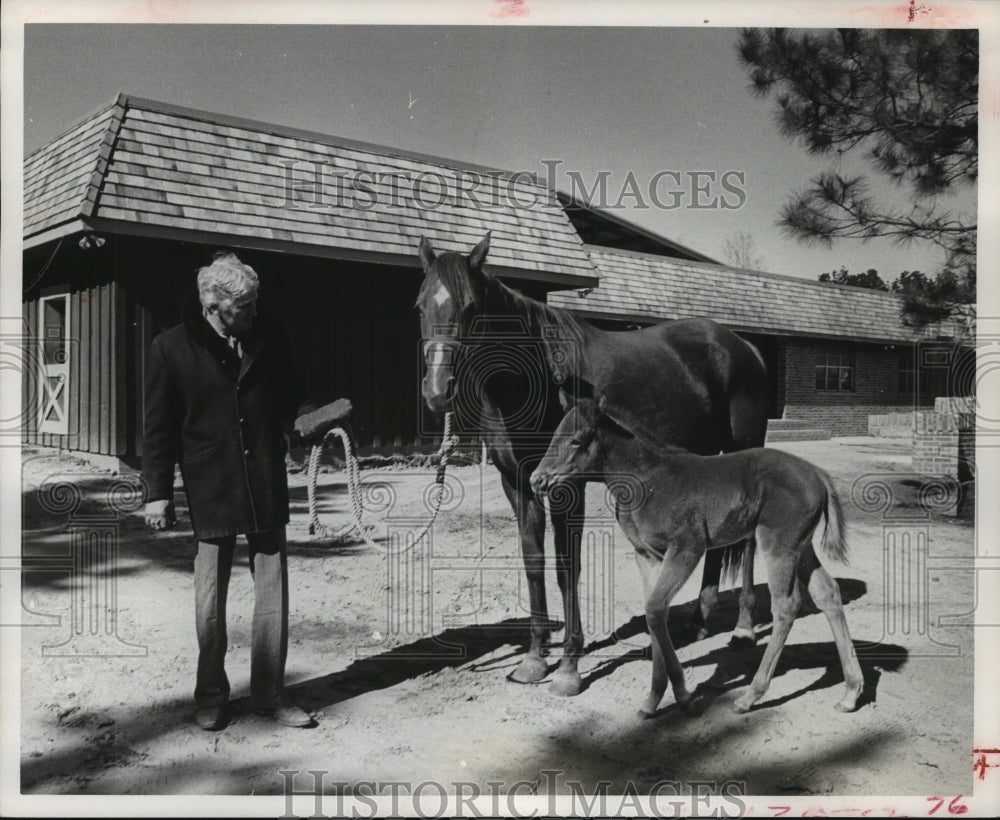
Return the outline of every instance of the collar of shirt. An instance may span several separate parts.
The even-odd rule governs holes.
[[[242,345],[238,337],[227,334],[213,321],[213,316],[207,311],[203,309],[203,317],[216,334],[226,342],[227,346],[234,350],[241,359],[242,357]]]

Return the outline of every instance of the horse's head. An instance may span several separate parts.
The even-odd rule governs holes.
[[[426,370],[422,383],[422,392],[425,402],[432,411],[443,412],[452,408],[456,392],[456,377],[455,372],[461,339],[482,292],[484,279],[482,268],[489,249],[490,237],[489,232],[468,255],[455,252],[436,253],[427,238],[421,238],[419,252],[424,272],[424,279],[415,305],[420,313],[423,352]]]

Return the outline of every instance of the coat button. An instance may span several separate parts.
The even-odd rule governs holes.
[[[249,457],[253,454],[252,453],[250,449],[246,449],[245,451],[244,449],[244,456]]]

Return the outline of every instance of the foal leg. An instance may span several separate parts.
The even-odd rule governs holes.
[[[517,517],[519,529],[519,537],[529,593],[531,643],[528,652],[511,675],[511,679],[520,683],[535,683],[544,679],[548,673],[548,666],[544,659],[545,647],[550,631],[545,590],[544,572],[545,566],[544,543],[545,509],[533,495],[514,489],[507,477],[502,475],[502,485]]]
[[[651,717],[655,712],[665,692],[668,681],[672,686],[677,703],[687,712],[691,711],[691,694],[687,689],[683,670],[670,639],[668,628],[668,616],[670,603],[673,597],[688,579],[701,557],[701,550],[672,546],[666,552],[659,573],[646,601],[646,618],[652,639],[653,657],[652,681],[649,695],[640,710],[642,716]]]
[[[734,703],[733,710],[744,714],[764,695],[768,688],[787,637],[800,608],[801,596],[796,567],[800,550],[787,545],[789,538],[783,546],[778,540],[788,536],[779,532],[760,537],[761,546],[769,557],[769,588],[771,593],[773,626],[771,638],[765,650],[759,667],[747,692]]]
[[[856,709],[864,685],[863,674],[855,653],[844,614],[841,596],[836,582],[820,564],[811,543],[803,554],[798,566],[799,576],[808,588],[815,604],[825,615],[831,628],[837,648],[845,680],[845,690],[844,697],[836,703],[834,708],[843,712],[850,712]]]
[[[556,574],[563,600],[565,629],[562,658],[552,680],[551,690],[554,694],[562,696],[575,696],[582,690],[582,679],[578,671],[578,659],[583,653],[583,639],[578,592],[581,567],[581,548],[585,484],[575,484],[565,489],[574,493],[570,509],[552,516],[556,561]]]

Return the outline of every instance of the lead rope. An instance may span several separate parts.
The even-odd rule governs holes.
[[[309,513],[309,532],[343,544],[353,532],[360,535],[368,545],[374,548],[380,547],[374,541],[371,534],[375,529],[374,525],[364,523],[359,464],[348,433],[344,428],[336,427],[329,431],[322,440],[312,447],[309,460],[307,490]],[[349,497],[353,520],[340,527],[332,527],[323,523],[319,519],[316,497],[317,483],[320,458],[327,440],[335,436],[340,438],[344,448]],[[424,538],[436,519],[443,501],[445,474],[451,451],[458,445],[458,438],[451,435],[452,412],[445,413],[443,438],[438,453],[439,461],[435,481],[436,486],[433,495],[431,519],[413,540],[414,545]]]

